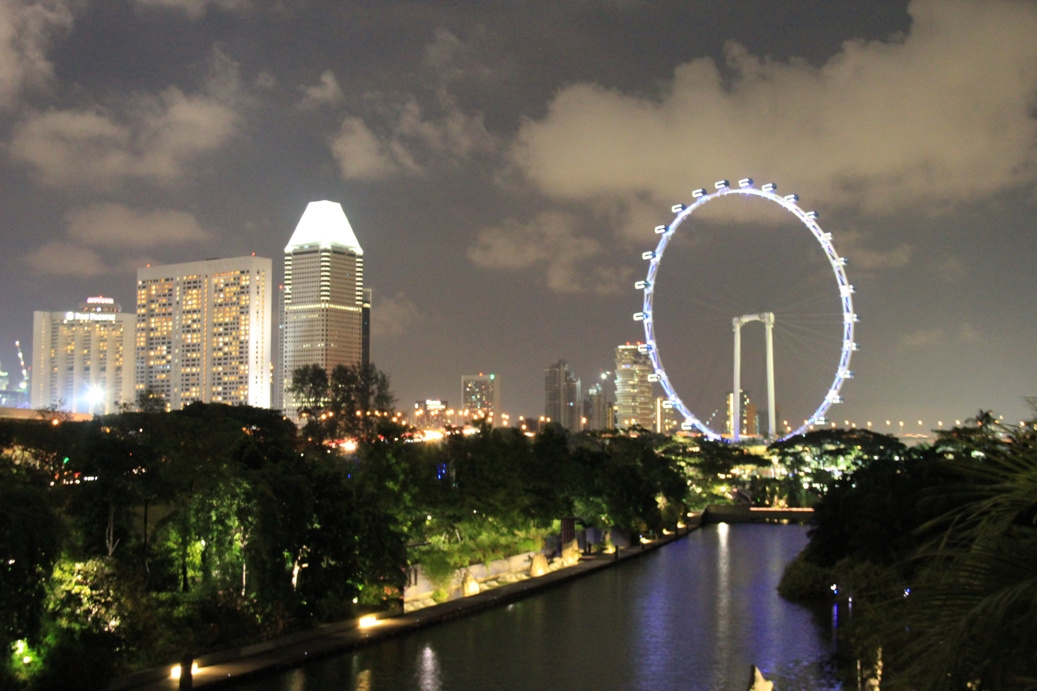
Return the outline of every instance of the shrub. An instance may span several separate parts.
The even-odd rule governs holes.
[[[823,599],[832,595],[831,585],[834,581],[834,572],[832,568],[818,565],[807,558],[803,551],[786,566],[777,590],[781,596],[790,600],[804,600]]]

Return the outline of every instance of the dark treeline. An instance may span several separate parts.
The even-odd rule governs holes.
[[[1037,689],[1037,433],[1037,420],[1018,428],[1000,427],[989,413],[982,412],[967,426],[940,433],[935,444],[906,449],[891,457],[879,457],[834,480],[816,507],[808,547],[787,567],[779,592],[790,598],[840,600],[851,616],[841,617],[840,648],[848,664],[860,670],[860,682],[881,676],[882,688],[939,689]]]
[[[531,438],[513,428],[482,427],[467,435],[455,429],[438,442],[416,442],[411,431],[378,412],[374,398],[333,410],[335,397],[310,399],[302,431],[276,411],[199,403],[169,414],[143,404],[141,410],[76,423],[44,410],[38,420],[0,421],[0,589],[0,647],[11,652],[0,669],[0,687],[98,688],[114,674],[269,637],[321,622],[399,607],[408,565],[421,562],[431,576],[473,563],[541,547],[563,517],[574,516],[585,527],[622,529],[634,537],[674,527],[688,511],[728,497],[747,458],[738,449],[720,444],[670,441],[647,433],[570,435],[553,425]],[[330,419],[344,420],[358,441],[354,451],[332,442],[343,430]],[[376,376],[370,389],[377,395],[383,384]]]

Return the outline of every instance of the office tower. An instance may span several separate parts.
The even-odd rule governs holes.
[[[495,374],[485,374],[481,373],[477,375],[462,375],[461,380],[462,398],[461,409],[467,412],[469,418],[484,418],[496,427],[504,424],[500,408],[500,381]]]
[[[260,407],[270,407],[270,367],[272,300],[271,275],[273,262],[267,258],[245,256],[140,268],[137,277],[136,392],[159,397],[169,411],[180,409],[192,402],[244,404]]]
[[[545,417],[560,424],[571,432],[578,432],[582,429],[581,390],[580,380],[573,375],[565,360],[561,360],[545,369]]]
[[[740,418],[739,425],[740,435],[749,436],[757,436],[759,433],[759,418],[756,405],[751,402],[748,391],[742,389],[741,404],[739,410]],[[732,394],[729,392],[726,397],[726,407],[725,432],[729,435],[733,435],[732,424]]]
[[[638,344],[627,344],[616,347],[616,369],[615,373],[617,426],[623,430],[637,425],[649,430],[654,429],[655,415],[653,396],[653,384],[648,377],[655,372],[648,354],[640,351]]]
[[[370,351],[370,337],[372,289],[366,287],[363,291],[362,314],[362,338],[361,361],[362,365],[366,367],[371,364]]]
[[[605,430],[614,428],[612,403],[609,401],[602,382],[597,382],[588,389],[588,397],[585,403],[585,410],[584,414],[587,420],[585,428],[591,430]]]
[[[298,367],[317,364],[330,374],[337,365],[358,365],[364,363],[365,328],[364,323],[365,291],[363,285],[363,251],[340,204],[329,201],[309,202],[285,249],[285,271],[282,304],[281,357],[278,375],[281,398],[279,404],[290,417],[295,417],[297,406],[290,391],[292,374]]]
[[[35,311],[34,318],[32,361],[33,373],[30,396],[32,408],[40,409],[52,406],[69,412],[107,414],[117,412],[120,403],[130,404],[134,399],[134,369],[133,365],[135,317],[132,313],[122,313],[121,308],[112,298],[92,297],[79,305],[78,311],[56,312]]]

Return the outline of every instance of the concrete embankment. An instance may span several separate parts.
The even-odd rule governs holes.
[[[192,678],[194,688],[207,687],[298,665],[312,659],[342,654],[393,636],[397,636],[452,619],[469,615],[521,599],[539,591],[565,583],[626,560],[637,557],[686,535],[702,523],[702,515],[697,513],[677,533],[607,554],[584,556],[575,565],[549,572],[541,576],[483,591],[477,594],[399,615],[378,619],[373,625],[361,626],[361,621],[353,619],[322,626],[253,645],[200,656],[196,660],[198,667]],[[116,679],[109,688],[113,690],[154,691],[172,691],[179,688],[179,682],[170,676],[172,663],[166,666],[143,671]]]

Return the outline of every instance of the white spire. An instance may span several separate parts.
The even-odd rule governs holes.
[[[325,248],[334,245],[346,247],[361,256],[363,252],[340,203],[330,201],[316,201],[309,203],[285,249],[286,253],[306,245],[318,245]]]

